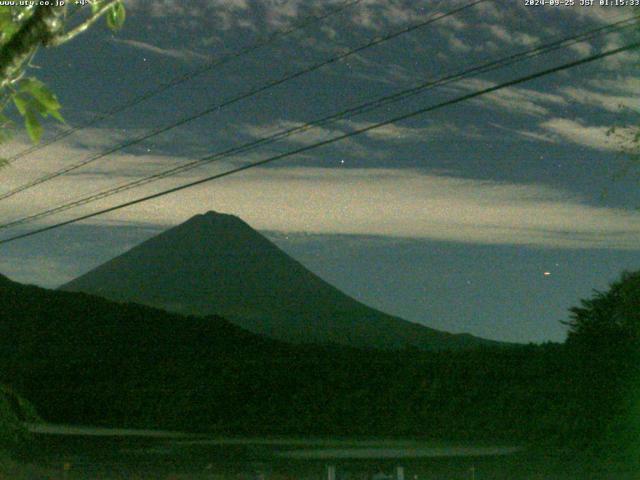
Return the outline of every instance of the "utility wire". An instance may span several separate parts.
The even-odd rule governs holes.
[[[45,182],[64,175],[123,149],[137,144],[188,123],[233,104],[305,75],[367,49],[429,25],[447,17],[457,14],[478,4],[483,3],[490,0],[474,0],[466,5],[432,17],[424,21],[374,39],[365,44],[300,70],[238,95],[220,103],[209,107],[195,114],[183,118],[169,125],[155,129],[148,133],[122,143],[107,150],[86,158],[76,163],[33,180],[0,195],[1,201]]]
[[[414,87],[397,92],[301,125],[280,131],[263,138],[167,169],[157,173],[97,192],[76,200],[24,217],[0,225],[0,230],[23,224],[80,206],[168,177],[232,156],[243,153],[288,137],[348,116],[354,117],[392,103],[400,101],[422,93],[427,90],[449,84],[465,78],[488,72],[548,53],[590,39],[637,25],[639,14],[604,26],[567,37],[476,66],[441,78],[434,81],[428,81]]]
[[[93,126],[101,121],[134,107],[174,87],[189,81],[220,66],[270,45],[284,37],[322,21],[360,3],[363,0],[349,0],[337,7],[317,16],[310,16],[290,27],[278,30],[260,38],[255,42],[235,52],[230,53],[213,60],[205,65],[186,74],[174,77],[167,82],[163,83],[116,107],[103,113],[99,113],[87,123],[65,129],[53,137],[37,145],[32,146],[21,151],[6,159],[6,163],[12,163],[21,158],[43,149],[77,132]]]
[[[578,60],[547,69],[464,95],[455,98],[438,104],[421,108],[350,132],[330,139],[319,142],[232,169],[159,192],[80,216],[35,230],[0,240],[0,245],[61,227],[138,204],[205,183],[220,179],[249,169],[267,164],[344,140],[388,125],[424,114],[438,109],[457,104],[516,85],[572,68],[640,47],[640,42],[635,42],[618,48],[612,49]]]

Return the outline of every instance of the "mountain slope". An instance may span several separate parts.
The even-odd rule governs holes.
[[[196,430],[238,435],[427,435],[435,438],[508,437],[525,434],[549,421],[556,425],[558,421],[548,413],[554,408],[564,418],[561,392],[552,390],[562,384],[566,361],[554,351],[540,347],[488,348],[457,352],[377,351],[336,346],[292,345],[252,334],[218,317],[187,317],[136,304],[115,302],[83,293],[55,291],[16,283],[0,277],[0,383],[31,402],[45,421],[100,426]]]
[[[359,303],[313,274],[236,216],[208,212],[162,233],[61,287],[62,290],[86,292],[114,300],[136,302],[184,314],[205,315],[218,314],[251,331],[294,343],[335,343],[359,347],[392,348],[414,347],[432,349],[465,348],[490,342],[467,335],[455,335],[435,330],[388,315]]]
[[[279,350],[279,343],[250,333],[218,317],[212,316],[206,318],[186,317],[135,304],[122,304],[82,293],[56,291],[20,284],[0,277],[0,382],[11,386],[35,404],[39,412],[49,421],[125,424],[131,419],[150,425],[160,421],[157,412],[141,407],[146,402],[157,401],[156,408],[171,408],[171,399],[179,394],[188,395],[200,385],[210,385],[210,400],[215,401],[216,384],[228,389],[231,382],[222,381],[217,374],[225,369],[227,364],[244,363],[267,358]],[[257,375],[256,369],[246,368],[248,376]],[[185,422],[193,424],[194,418],[185,413]],[[234,404],[224,392],[225,404]],[[214,424],[217,419],[213,414],[209,421]],[[197,401],[193,408],[201,407]]]

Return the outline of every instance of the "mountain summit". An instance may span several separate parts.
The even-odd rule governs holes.
[[[65,290],[91,293],[117,301],[140,303],[184,314],[206,315],[217,314],[250,331],[293,343],[334,343],[359,347],[388,348],[412,347],[430,349],[464,348],[491,342],[464,334],[456,335],[431,329],[375,310],[351,298],[312,273],[239,218],[232,215],[209,212],[193,218],[152,238],[61,287]]]

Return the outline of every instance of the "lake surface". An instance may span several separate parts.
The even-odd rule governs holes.
[[[33,460],[66,479],[171,479],[175,480],[200,479],[239,479],[369,480],[465,480],[470,479],[549,480],[574,480],[589,478],[625,480],[629,478],[616,472],[614,476],[585,476],[584,470],[556,472],[546,470],[549,462],[543,458],[533,462],[523,458],[521,448],[513,445],[465,444],[409,440],[314,438],[217,437],[166,431],[98,428],[62,425],[29,425],[29,429],[36,434],[39,449]]]

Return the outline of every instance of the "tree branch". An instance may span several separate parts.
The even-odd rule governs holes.
[[[32,15],[0,50],[0,88],[3,88],[15,81],[24,64],[37,49],[40,45],[44,44],[62,28],[62,22],[59,16],[60,9],[52,6],[37,6]]]
[[[57,35],[48,39],[46,43],[46,47],[58,46],[71,40],[88,29],[92,25],[113,6],[120,0],[111,0],[103,5],[89,18],[71,30],[65,33]]]
[[[33,4],[25,6],[21,8],[15,16],[14,21],[18,23],[21,23],[26,20],[27,17],[31,15],[32,12],[35,7]]]

